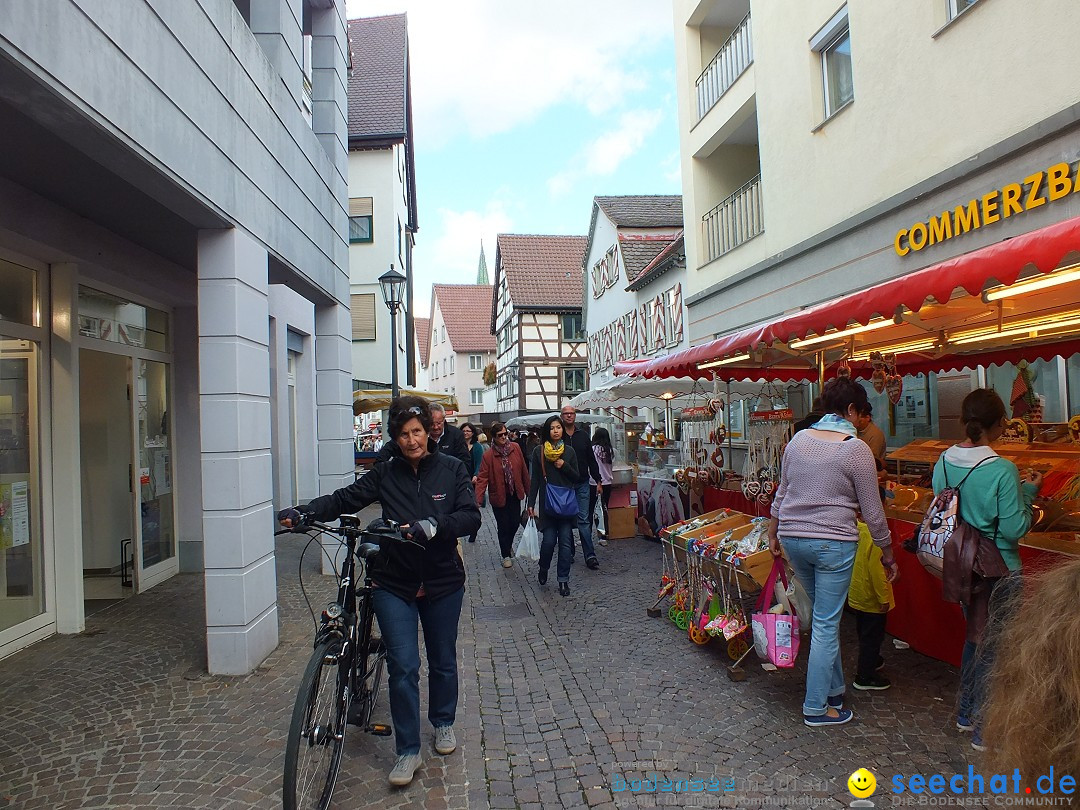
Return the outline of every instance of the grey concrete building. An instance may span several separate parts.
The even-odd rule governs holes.
[[[80,632],[88,611],[153,586],[179,571],[205,571],[208,669],[239,674],[253,669],[279,642],[273,538],[275,508],[337,488],[351,473],[351,378],[347,216],[347,56],[344,0],[44,0],[4,4],[0,17],[0,449],[0,657],[50,634]]]

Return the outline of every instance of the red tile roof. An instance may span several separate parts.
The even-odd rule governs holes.
[[[431,341],[430,326],[431,318],[414,317],[414,329],[417,336],[417,340],[419,352],[419,358],[421,367],[427,367],[429,363]]]
[[[554,311],[580,310],[582,306],[583,288],[583,273],[582,268],[587,239],[581,236],[499,234],[497,240],[496,275],[505,274],[513,306]]]
[[[454,352],[495,352],[496,340],[489,330],[488,314],[492,305],[493,285],[462,285],[434,284],[432,314],[436,301],[441,312],[451,346]]]
[[[627,269],[628,281],[627,290],[637,290],[664,274],[669,269],[680,264],[685,265],[684,230],[680,232],[668,242],[662,242],[663,248],[660,252],[634,275],[630,275],[629,264]]]

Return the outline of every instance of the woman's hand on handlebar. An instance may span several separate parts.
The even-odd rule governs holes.
[[[281,510],[278,514],[277,518],[280,525],[288,529],[294,529],[308,525],[314,520],[314,511],[307,505],[298,505]]]

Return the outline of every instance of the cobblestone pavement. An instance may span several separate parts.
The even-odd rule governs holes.
[[[645,609],[656,589],[661,567],[659,545],[640,539],[614,541],[598,550],[602,570],[589,572],[579,559],[571,572],[571,597],[561,598],[554,584],[538,586],[535,563],[501,569],[489,511],[478,542],[463,546],[469,577],[460,635],[462,689],[457,727],[460,749],[448,758],[433,754],[427,727],[423,767],[413,785],[403,790],[388,789],[384,777],[394,760],[393,740],[350,734],[333,806],[337,808],[627,808],[653,806],[756,807],[769,796],[785,807],[815,797],[825,807],[847,807],[846,776],[862,765],[884,778],[893,773],[966,772],[971,752],[966,738],[952,730],[951,709],[957,674],[955,669],[886,643],[887,672],[896,686],[886,693],[848,693],[857,720],[843,727],[819,731],[802,726],[800,712],[805,670],[766,673],[749,657],[745,682],[726,678],[727,659],[717,643],[698,648],[667,620],[646,618]],[[301,539],[279,539],[278,571],[281,645],[256,672],[242,678],[206,675],[201,578],[185,574],[91,617],[84,635],[54,637],[0,662],[0,807],[27,808],[278,808],[284,737],[297,683],[310,649],[311,621],[296,581]],[[734,783],[731,793],[676,796],[612,791],[613,778],[646,779],[648,774]],[[308,552],[303,575],[314,605],[324,602],[333,584],[317,573],[316,555]],[[845,661],[851,667],[856,644],[845,618]]]

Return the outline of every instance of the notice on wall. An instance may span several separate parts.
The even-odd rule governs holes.
[[[167,494],[171,492],[170,456],[168,449],[159,449],[153,452],[153,479],[155,496]]]
[[[4,549],[28,544],[30,539],[29,524],[29,491],[28,482],[22,481],[5,484],[0,484],[0,549]]]

